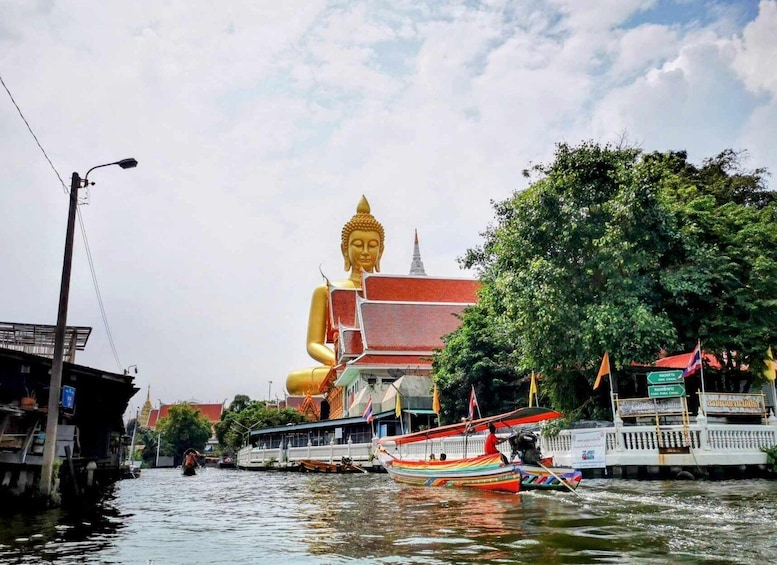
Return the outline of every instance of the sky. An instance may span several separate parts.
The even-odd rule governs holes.
[[[777,170],[777,1],[628,0],[448,1],[395,0],[388,2],[143,0],[123,1],[0,0],[0,198],[0,322],[56,324],[71,174],[129,157],[137,158],[138,168],[104,167],[91,172],[80,211],[84,232],[77,226],[67,323],[94,328],[85,351],[78,353],[77,363],[116,373],[130,367],[141,390],[130,402],[131,414],[150,396],[154,405],[179,401],[224,402],[241,393],[255,399],[282,398],[288,372],[315,364],[304,348],[311,291],[323,281],[319,269],[332,280],[346,278],[339,248],[340,231],[364,194],[387,234],[380,272],[403,275],[409,272],[416,228],[426,272],[431,276],[472,277],[456,260],[477,245],[494,216],[492,205],[527,187],[521,171],[533,164],[551,162],[557,143],[630,143],[648,151],[686,150],[694,164],[730,148],[747,152],[746,166]]]

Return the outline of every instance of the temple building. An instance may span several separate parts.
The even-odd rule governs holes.
[[[286,382],[288,394],[307,398],[306,419],[313,420],[312,398],[322,398],[318,420],[337,420],[361,417],[366,405],[371,401],[378,435],[389,435],[436,423],[432,409],[433,384],[431,374],[433,351],[444,346],[442,338],[457,329],[464,309],[477,301],[478,280],[463,278],[431,277],[426,274],[420,252],[417,230],[414,239],[413,255],[409,275],[387,275],[379,273],[384,239],[383,226],[372,216],[366,198],[362,197],[355,216],[344,226],[341,244],[346,270],[350,270],[350,277],[344,281],[326,283],[314,291],[308,325],[308,353],[323,365],[291,372]]]
[[[147,422],[146,427],[155,431],[158,422],[169,415],[170,408],[178,404],[185,404],[197,411],[209,421],[211,425],[211,437],[208,441],[205,448],[206,452],[211,451],[218,445],[218,441],[215,435],[215,424],[219,422],[224,408],[224,403],[219,403],[178,402],[180,403],[168,404],[161,403],[159,408],[151,408]],[[150,407],[150,401],[148,398],[147,401]]]
[[[337,364],[322,388],[327,391],[331,418],[360,416],[370,399],[380,427],[379,435],[389,435],[414,428],[417,422],[431,424],[433,384],[431,374],[433,351],[444,346],[442,337],[456,330],[461,322],[459,317],[466,307],[476,302],[479,283],[471,279],[458,279],[423,276],[397,276],[370,274],[364,276],[363,287],[360,291],[339,289],[332,290],[332,325]],[[391,422],[383,422],[385,415]]]

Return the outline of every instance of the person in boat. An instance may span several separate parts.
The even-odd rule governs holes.
[[[436,459],[434,453],[431,453],[429,457],[429,461],[434,461]]]
[[[445,461],[447,459],[447,455],[445,453],[441,453],[440,456],[440,461]]]
[[[507,438],[498,438],[496,435],[496,429],[493,423],[488,424],[489,433],[486,438],[485,445],[485,454],[490,455],[499,454],[501,457],[504,464],[508,463],[507,457],[498,450],[497,446],[507,440]]]
[[[195,468],[197,465],[197,458],[200,454],[196,450],[190,449],[185,453],[184,457],[183,468]]]
[[[330,288],[361,289],[363,273],[380,272],[380,262],[384,249],[385,232],[383,227],[372,214],[366,198],[363,195],[357,206],[356,213],[342,228],[341,239],[341,251],[344,261],[344,270],[349,272],[349,278],[339,281],[327,281],[315,289],[311,301],[307,332],[307,353],[321,365],[297,370],[290,373],[286,380],[286,389],[289,394],[295,395],[316,394],[336,362],[334,350],[326,342]]]

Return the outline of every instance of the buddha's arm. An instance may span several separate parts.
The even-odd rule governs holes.
[[[325,343],[326,335],[328,292],[327,285],[323,285],[316,288],[312,296],[309,317],[307,336],[307,350],[310,356],[321,363],[330,366],[335,365],[335,359],[334,352]]]

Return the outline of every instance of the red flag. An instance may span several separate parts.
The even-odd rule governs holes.
[[[702,369],[702,364],[700,344],[698,341],[697,345],[693,351],[690,358],[689,362],[687,366],[682,373],[682,377],[685,378],[694,374],[698,371]]]
[[[471,392],[469,404],[469,412],[468,419],[470,420],[474,419],[475,408],[478,407],[478,404],[474,389],[474,384],[471,389]]]

